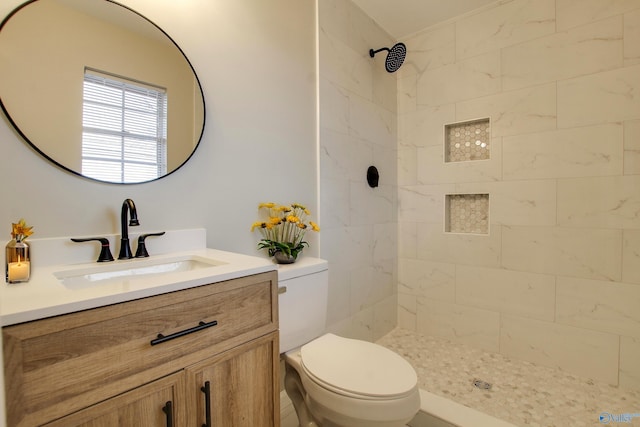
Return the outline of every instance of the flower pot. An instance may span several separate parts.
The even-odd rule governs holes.
[[[279,251],[278,251],[274,254],[274,258],[275,258],[277,263],[280,264],[290,264],[295,262],[296,258],[283,252]]]

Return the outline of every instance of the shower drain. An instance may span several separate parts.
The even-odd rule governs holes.
[[[473,384],[476,388],[484,390],[490,390],[492,386],[492,384],[478,379],[474,379]]]

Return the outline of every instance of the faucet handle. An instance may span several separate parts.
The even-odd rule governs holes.
[[[146,248],[145,240],[147,237],[154,236],[161,236],[165,234],[164,230],[163,232],[143,234],[138,237],[138,244],[135,256],[137,258],[149,257],[149,255]]]
[[[71,241],[75,242],[79,242],[98,241],[101,243],[101,251],[99,256],[97,262],[104,262],[115,261],[111,253],[108,239],[103,237],[93,237],[91,238],[71,238]]]

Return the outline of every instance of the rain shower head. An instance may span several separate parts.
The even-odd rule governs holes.
[[[376,50],[370,49],[369,54],[372,59],[375,55],[375,54],[381,51],[386,50],[388,53],[385,62],[385,67],[387,72],[392,73],[398,70],[403,63],[406,56],[406,47],[404,43],[396,43],[391,49],[384,47],[380,49]]]

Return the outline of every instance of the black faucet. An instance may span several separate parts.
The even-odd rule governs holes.
[[[161,236],[165,234],[164,230],[163,232],[144,234],[140,235],[138,238],[138,244],[135,256],[137,258],[149,257],[149,254],[146,248],[145,240],[147,237],[154,236]]]
[[[79,242],[98,241],[101,243],[101,251],[99,256],[97,262],[106,262],[115,261],[111,253],[108,239],[104,237],[91,237],[89,238],[71,238],[71,241],[75,242]]]
[[[121,244],[118,259],[131,259],[133,256],[129,243],[127,220],[128,212],[130,217],[129,226],[138,226],[139,222],[137,218],[137,212],[133,200],[128,198],[123,201],[121,213]]]

